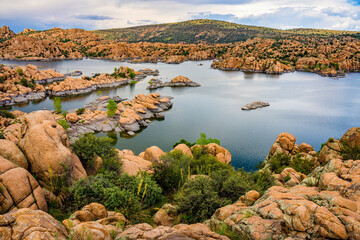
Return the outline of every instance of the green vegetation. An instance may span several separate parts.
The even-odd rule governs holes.
[[[290,167],[294,169],[295,171],[308,175],[315,167],[314,163],[310,160],[306,158],[303,157],[299,154],[291,159],[290,155],[284,154],[277,154],[273,156],[268,160],[268,161],[270,168],[270,170],[278,174],[280,173],[286,168]]]
[[[68,122],[64,119],[61,119],[57,121],[58,124],[62,126],[65,130],[66,132],[67,130],[69,127],[69,126]]]
[[[252,239],[249,235],[244,232],[239,232],[239,230],[236,231],[236,233],[232,230],[230,226],[229,226],[224,223],[223,223],[221,227],[215,231],[220,235],[227,236],[229,239],[234,240],[252,240]]]
[[[201,147],[193,148],[194,159],[177,150],[162,156],[162,160],[153,164],[153,178],[162,188],[164,193],[170,201],[174,201],[180,207],[181,221],[188,223],[200,222],[209,218],[217,208],[233,203],[240,198],[239,197],[248,191],[254,189],[258,191],[262,194],[268,188],[273,185],[274,180],[268,172],[263,172],[247,173],[242,170],[237,171],[229,165],[220,162],[213,156],[208,154],[205,148]]]
[[[24,75],[22,68],[18,67],[16,70],[19,75],[22,76]]]
[[[274,179],[268,171],[259,171],[252,173],[248,173],[242,170],[236,170],[229,165],[219,162],[216,157],[209,154],[203,144],[192,149],[193,157],[184,154],[179,149],[163,155],[161,161],[153,163],[152,173],[139,172],[137,176],[131,176],[121,172],[121,161],[109,137],[98,137],[92,134],[86,134],[71,144],[71,148],[79,158],[87,171],[94,168],[97,157],[101,157],[104,166],[93,175],[71,184],[68,170],[61,176],[52,176],[46,188],[54,193],[58,200],[49,204],[49,212],[60,220],[69,217],[69,214],[92,202],[102,203],[110,211],[120,211],[132,224],[144,222],[152,223],[152,215],[165,203],[172,203],[179,207],[178,218],[179,222],[188,223],[201,222],[211,217],[218,208],[236,202],[242,195],[251,190],[256,190],[261,194],[274,184]],[[219,229],[225,236],[233,236],[233,239],[241,239],[242,235],[237,235],[229,229]],[[206,135],[202,133],[201,141],[207,140]],[[189,143],[185,139],[181,142]]]
[[[187,43],[198,43],[202,42],[213,43],[232,43],[242,41],[256,37],[277,39],[292,36],[311,36],[325,38],[332,37],[351,36],[357,38],[360,36],[359,32],[347,31],[326,30],[314,29],[298,29],[282,30],[270,28],[244,25],[222,21],[203,19],[172,23],[151,25],[126,28],[99,30],[93,31],[96,33],[107,39],[131,42],[153,42],[174,43],[178,43],[182,42]]]
[[[174,148],[178,145],[180,144],[184,144],[188,146],[190,148],[195,145],[195,143],[191,143],[184,139],[181,139],[181,140],[175,143],[175,145],[174,143],[172,147]]]
[[[76,110],[76,114],[78,115],[81,115],[85,112],[85,108],[80,108]]]
[[[134,86],[138,81],[133,80],[131,81],[130,82],[130,86]]]
[[[341,154],[342,155],[344,160],[348,160],[350,159],[355,160],[360,159],[360,147],[357,145],[352,145],[345,141],[341,140],[342,149]]]
[[[103,163],[103,167],[99,172],[104,172],[106,171],[111,172],[120,173],[121,168],[121,164],[118,157],[117,153],[112,143],[112,139],[108,137],[98,137],[92,134],[85,134],[72,144],[71,147],[72,149],[80,159],[83,165],[87,169],[91,169],[95,167],[95,161],[97,157],[101,157]]]
[[[113,100],[111,99],[108,101],[107,110],[108,108],[107,112],[107,116],[112,118],[116,114],[117,106],[116,102]]]
[[[54,100],[53,104],[54,106],[55,112],[59,114],[62,112],[62,108],[61,99],[60,97],[55,97]]]
[[[129,68],[128,67],[129,75],[128,76],[132,79],[134,79],[136,75],[135,75],[134,71]]]
[[[23,87],[28,87],[32,89],[34,89],[36,86],[35,81],[32,79],[30,83],[27,79],[23,78],[20,80],[20,85],[25,86]],[[20,67],[19,69],[21,69]]]
[[[215,143],[219,145],[220,145],[220,141],[218,139],[214,139],[210,138],[207,139],[207,137],[205,133],[201,133],[200,136],[200,137],[196,142],[197,145],[206,145],[210,143]]]
[[[0,110],[0,115],[1,117],[15,119],[15,115],[13,113],[6,110]]]

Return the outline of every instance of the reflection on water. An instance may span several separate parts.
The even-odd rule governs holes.
[[[20,65],[33,64],[47,68],[53,68],[63,73],[70,71],[81,70],[85,75],[90,76],[94,73],[101,72],[111,73],[115,67],[128,66],[137,70],[146,68],[159,69],[160,74],[157,78],[167,81],[179,75],[183,75],[202,85],[198,88],[164,88],[155,90],[165,96],[173,96],[173,108],[164,113],[165,121],[153,121],[149,126],[133,137],[124,135],[116,137],[113,133],[100,135],[111,136],[119,149],[130,149],[138,154],[154,144],[166,151],[171,150],[173,143],[183,138],[193,143],[203,131],[208,137],[217,138],[221,141],[221,145],[230,150],[233,157],[232,165],[236,167],[243,167],[247,170],[252,170],[258,161],[264,160],[277,135],[282,132],[290,132],[296,136],[298,144],[306,142],[312,145],[318,150],[322,142],[326,141],[330,137],[340,138],[344,132],[351,127],[360,126],[360,111],[358,107],[360,102],[360,73],[349,74],[342,79],[325,78],[312,73],[298,72],[279,75],[269,75],[257,73],[247,73],[215,70],[210,68],[211,61],[202,61],[203,66],[198,66],[199,62],[186,62],[179,65],[173,64],[132,64],[121,62],[88,59],[79,61],[31,62],[16,62],[2,61],[3,64],[15,64]],[[99,95],[95,92],[88,95],[62,99],[63,110],[79,108],[101,96],[113,96],[117,95],[130,99],[140,93],[147,94],[151,92],[146,89],[151,76],[132,86],[125,86],[115,89],[103,89]],[[53,99],[47,99],[40,102],[14,108],[22,111],[29,112],[45,108],[53,109]],[[268,101],[271,106],[253,111],[241,111],[241,107],[250,102],[259,100]]]

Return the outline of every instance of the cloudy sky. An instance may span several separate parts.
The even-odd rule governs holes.
[[[149,24],[174,22],[195,19],[212,19],[223,20],[243,24],[271,27],[285,29],[302,27],[307,28],[339,29],[360,31],[360,0],[239,0],[235,1],[229,0],[184,0],[180,1],[170,0],[0,0],[0,26],[6,25],[16,32],[22,31],[25,27],[40,30],[56,27],[67,28],[82,28],[87,30],[126,27]]]

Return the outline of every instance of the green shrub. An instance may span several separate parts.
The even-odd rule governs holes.
[[[210,143],[215,143],[219,145],[220,145],[220,141],[218,139],[214,139],[210,138],[207,139],[207,137],[205,133],[201,133],[200,136],[200,138],[196,140],[196,144],[199,145],[206,145]]]
[[[216,189],[214,181],[208,177],[204,176],[197,176],[194,180],[190,180],[185,183],[182,190],[176,194],[175,199],[176,205],[177,203],[179,207],[179,211],[185,215],[184,221],[188,223],[202,222],[211,217],[217,209],[223,206],[230,204],[231,202],[227,200],[220,198]]]
[[[130,220],[135,217],[138,213],[140,211],[147,208],[156,206],[164,200],[161,189],[149,176],[145,175],[139,177],[135,176],[131,176],[124,174],[119,178],[117,175],[109,173],[101,173],[94,176],[90,176],[86,179],[82,179],[75,183],[70,189],[73,197],[72,203],[74,207],[79,208],[92,202],[98,202],[103,204],[109,210],[117,210],[124,214],[126,218]]]
[[[13,113],[6,110],[0,110],[0,115],[1,117],[15,119],[15,115]]]
[[[181,140],[175,143],[175,145],[174,143],[172,147],[174,148],[178,145],[180,144],[184,144],[188,146],[190,148],[195,145],[195,143],[191,143],[184,139],[181,139]]]
[[[297,155],[297,156],[293,158],[290,164],[290,168],[291,167],[296,171],[304,174],[307,175],[309,174],[314,170],[315,166],[313,162],[306,158],[302,158],[301,155]]]
[[[341,141],[341,146],[342,146],[341,150],[341,155],[342,155],[344,160],[348,160],[350,159],[355,160],[359,160],[360,158],[360,146],[356,145],[353,145],[348,143],[344,141]]]
[[[270,166],[271,171],[275,172],[276,173],[281,173],[283,169],[284,169],[289,166],[291,158],[286,154],[279,154],[272,156],[268,161],[268,162]]]
[[[66,132],[67,130],[69,127],[69,126],[68,122],[64,119],[61,119],[57,121],[58,124],[62,126],[65,130]]]
[[[264,192],[275,184],[275,179],[273,175],[268,171],[257,171],[249,175],[249,181],[253,182],[252,183],[252,190],[256,190],[257,191],[262,195]]]
[[[81,115],[85,112],[85,108],[80,108],[76,110],[76,114],[78,115]]]
[[[16,70],[19,75],[22,76],[24,75],[23,71],[21,67],[18,67]]]
[[[188,171],[190,166],[191,158],[184,154],[179,150],[175,150],[175,151],[168,153],[160,159],[162,161],[154,162],[152,166],[153,175],[153,179],[160,185],[166,195],[173,194],[177,190],[184,184],[188,177]]]
[[[117,106],[116,102],[113,100],[111,99],[108,101],[107,110],[108,108],[107,112],[107,116],[112,118],[116,114]]]
[[[223,197],[230,200],[231,202],[235,202],[236,201],[243,195],[247,192],[251,190],[252,190],[253,185],[249,180],[248,175],[247,177],[245,172],[242,174],[233,174],[228,177],[223,183],[223,187],[221,193],[221,197]]]
[[[54,100],[53,104],[54,106],[55,112],[59,114],[62,112],[62,108],[61,99],[60,97],[55,97]]]
[[[130,82],[130,86],[131,86],[135,85],[138,81],[133,80],[131,81]]]
[[[135,75],[134,71],[128,68],[129,74],[128,76],[132,79],[136,78],[135,77]]]
[[[100,171],[108,171],[115,172],[119,173],[121,169],[121,162],[120,162],[116,151],[112,144],[112,140],[107,137],[98,137],[93,134],[85,134],[75,141],[71,146],[72,149],[75,153],[80,159],[85,168],[94,168],[95,160],[97,156],[101,157],[103,161],[103,169]]]

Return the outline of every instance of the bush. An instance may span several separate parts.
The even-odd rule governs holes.
[[[178,206],[181,213],[185,214],[185,218],[182,219],[189,223],[201,222],[210,218],[218,208],[230,204],[231,202],[227,200],[220,198],[216,189],[215,184],[213,180],[206,176],[197,176],[194,180],[190,180],[185,183],[181,192],[177,193],[175,197],[175,201]]]
[[[279,174],[280,172],[281,174],[282,170],[289,166],[291,158],[286,154],[279,154],[272,156],[268,161],[268,162],[270,166],[271,171],[272,171]]]
[[[175,145],[174,143],[172,147],[174,148],[178,145],[180,144],[184,144],[188,146],[190,148],[195,145],[195,143],[191,143],[184,139],[181,139],[181,140],[175,143]]]
[[[136,78],[135,77],[135,74],[133,70],[132,72],[132,70],[128,68],[129,74],[128,76],[132,79]]]
[[[62,126],[65,130],[66,132],[67,130],[69,127],[69,126],[68,122],[64,119],[61,119],[57,121],[58,124]]]
[[[0,115],[1,117],[15,119],[15,115],[13,113],[6,110],[0,110]]]
[[[196,144],[199,145],[206,145],[210,143],[215,143],[219,145],[220,145],[220,141],[218,139],[214,139],[210,138],[207,139],[207,137],[205,133],[201,133],[200,136],[200,138],[196,140]]]
[[[191,158],[184,154],[179,150],[175,150],[175,151],[168,153],[160,159],[162,161],[154,162],[152,166],[153,175],[153,179],[160,185],[166,195],[175,193],[185,182],[187,179],[190,166]]]
[[[107,112],[107,116],[112,118],[116,114],[117,106],[116,102],[113,100],[111,99],[108,101],[107,110],[108,108]]]
[[[22,76],[24,75],[23,71],[21,67],[18,67],[16,70],[19,75]]]
[[[81,115],[85,112],[85,108],[80,108],[76,110],[76,114],[78,115]]]
[[[290,168],[291,166],[295,171],[300,172],[306,175],[310,174],[313,170],[314,170],[315,166],[313,162],[306,158],[302,158],[301,155],[298,155],[294,158],[293,158],[290,164]]]
[[[341,141],[342,148],[341,155],[342,155],[344,160],[348,160],[350,159],[355,160],[359,160],[360,158],[360,146],[356,145],[352,145],[344,141]]]
[[[155,206],[163,202],[164,197],[163,197],[161,188],[148,176],[144,175],[140,177],[123,174],[119,179],[115,174],[107,173],[103,174],[98,174],[95,176],[90,176],[86,179],[82,179],[77,182],[70,188],[70,192],[72,193],[73,199],[72,203],[74,207],[79,208],[92,202],[98,202],[103,204],[109,210],[117,210],[124,214],[128,220],[136,216],[138,212],[144,209]]]
[[[53,104],[54,106],[55,112],[59,114],[62,112],[62,108],[61,99],[60,97],[55,97],[54,100]]]
[[[95,160],[97,156],[101,157],[103,161],[103,167],[101,170],[102,172],[107,171],[113,172],[120,173],[121,167],[121,163],[110,138],[106,137],[98,137],[93,134],[86,134],[82,136],[71,145],[71,148],[80,159],[83,165],[86,169],[93,168],[95,164]]]

